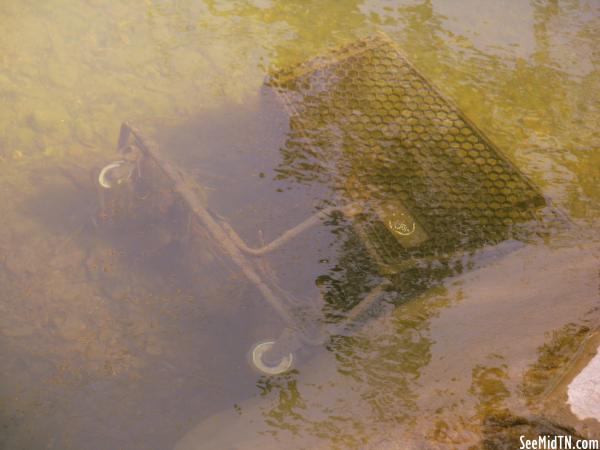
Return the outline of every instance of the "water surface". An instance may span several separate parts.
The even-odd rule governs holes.
[[[508,417],[547,417],[551,422],[579,426],[555,401],[556,412],[546,402],[583,340],[598,326],[598,238],[600,158],[600,10],[594,1],[523,1],[505,8],[495,2],[277,1],[79,2],[57,0],[49,3],[5,1],[0,7],[0,157],[2,213],[0,220],[0,357],[0,443],[3,448],[108,449],[170,449],[187,433],[187,448],[224,448],[246,442],[246,448],[408,448],[494,446],[511,437]],[[103,221],[96,177],[99,168],[118,157],[115,148],[121,121],[131,121],[161,143],[161,150],[205,187],[209,209],[227,220],[250,245],[257,246],[300,222],[332,195],[329,188],[285,176],[290,126],[286,112],[265,98],[265,75],[381,31],[387,33],[419,71],[449,97],[574,224],[550,234],[494,247],[464,270],[438,271],[432,278],[406,279],[351,336],[334,336],[321,345],[300,350],[294,371],[279,377],[263,377],[251,368],[246,356],[253,343],[280,335],[284,323],[183,208],[139,207],[134,215]],[[377,268],[338,216],[268,258],[280,284],[300,298],[324,294],[326,320],[334,322],[380,279]]]

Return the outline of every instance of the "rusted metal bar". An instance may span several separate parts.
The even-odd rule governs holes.
[[[289,308],[275,292],[273,288],[266,284],[255,270],[251,262],[247,260],[231,237],[213,217],[199,200],[197,193],[191,188],[197,183],[185,173],[177,169],[159,155],[152,144],[148,143],[136,130],[127,123],[122,124],[119,140],[119,147],[121,151],[127,147],[130,136],[133,136],[138,147],[144,156],[153,159],[159,168],[174,185],[174,189],[186,203],[190,209],[211,234],[224,252],[236,264],[246,277],[259,291],[266,300],[290,327],[297,328],[297,321],[291,313]]]
[[[253,248],[248,246],[228,223],[222,222],[222,226],[241,251],[247,254],[254,256],[263,256],[277,249],[286,243],[319,223],[325,218],[335,211],[340,211],[346,215],[351,211],[354,205],[349,205],[344,207],[335,207],[325,208],[292,228],[286,231],[268,244],[258,248]]]
[[[340,211],[347,217],[353,217],[358,211],[357,205],[353,203],[342,207],[331,207],[322,210],[290,229],[268,244],[257,248],[249,247],[228,223],[222,220],[215,219],[205,206],[196,181],[183,171],[179,170],[161,156],[154,145],[143,137],[137,130],[127,123],[122,123],[118,144],[119,150],[128,161],[137,158],[138,167],[141,158],[150,158],[173,185],[173,190],[183,199],[194,215],[213,237],[222,250],[243,273],[248,280],[257,288],[266,301],[270,304],[286,323],[286,327],[281,335],[264,355],[266,363],[275,364],[287,355],[296,351],[304,344],[320,345],[326,342],[330,335],[343,333],[350,329],[357,319],[381,297],[385,290],[386,282],[376,286],[359,304],[349,311],[341,323],[327,327],[318,325],[321,318],[317,316],[308,318],[311,326],[302,325],[306,321],[306,317],[300,317],[300,311],[293,312],[291,303],[299,303],[292,300],[292,296],[277,285],[272,276],[263,269],[267,262],[261,258],[255,261],[248,260],[246,255],[261,257],[275,250],[318,223],[336,210]],[[130,138],[134,138],[135,148],[130,145]],[[312,333],[306,331],[317,323]]]

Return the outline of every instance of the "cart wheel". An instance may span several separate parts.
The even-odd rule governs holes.
[[[106,189],[110,189],[114,187],[114,184],[119,184],[131,178],[134,168],[132,167],[130,162],[124,160],[120,160],[111,163],[102,168],[98,177],[98,182],[100,186]],[[116,175],[111,174],[116,171]],[[122,171],[124,167],[126,170]]]
[[[251,357],[252,364],[261,372],[268,375],[277,375],[288,371],[292,366],[294,358],[292,352],[282,358],[279,363],[275,365],[267,364],[263,358],[264,354],[272,348],[276,341],[265,341],[257,344],[252,348]]]

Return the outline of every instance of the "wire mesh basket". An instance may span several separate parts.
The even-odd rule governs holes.
[[[381,266],[393,271],[398,262],[412,256],[438,255],[500,242],[513,234],[517,225],[528,223],[536,218],[536,211],[547,204],[539,191],[461,111],[448,100],[402,56],[396,45],[384,35],[375,35],[289,69],[270,74],[267,83],[283,101],[289,113],[291,131],[284,150],[285,168],[281,174],[305,182],[320,181],[334,187],[342,202],[361,202],[363,213],[355,215],[354,222],[368,249]]]

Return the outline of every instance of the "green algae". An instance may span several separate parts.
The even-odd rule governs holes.
[[[549,393],[569,367],[578,354],[578,350],[590,335],[592,330],[588,326],[570,323],[565,325],[562,329],[553,332],[548,342],[539,348],[537,361],[530,366],[523,376],[521,390],[531,404],[537,404]]]

